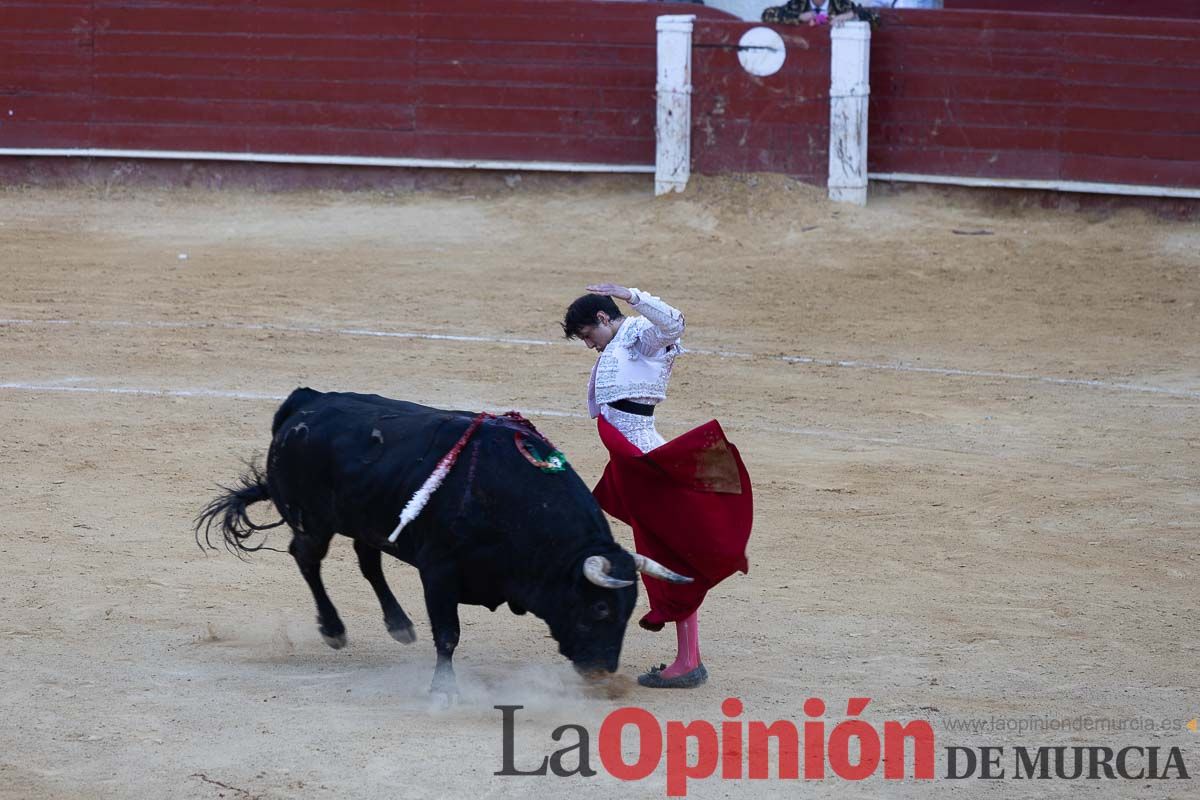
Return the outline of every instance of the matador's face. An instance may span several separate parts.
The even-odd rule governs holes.
[[[611,341],[619,328],[621,322],[613,322],[605,312],[598,312],[596,318],[596,324],[581,327],[579,333],[579,339],[590,349],[602,352]]]

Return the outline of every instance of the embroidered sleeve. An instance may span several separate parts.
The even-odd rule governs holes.
[[[630,304],[651,324],[639,332],[635,346],[642,355],[650,356],[675,343],[683,333],[685,325],[683,314],[657,297],[635,288],[630,290],[633,296]]]

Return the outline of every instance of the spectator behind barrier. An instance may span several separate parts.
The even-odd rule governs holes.
[[[762,14],[762,22],[786,24],[806,24],[810,26],[825,24],[838,25],[846,21],[856,19],[869,22],[875,27],[879,22],[879,13],[865,9],[857,3],[846,0],[789,0],[785,5],[765,8]]]

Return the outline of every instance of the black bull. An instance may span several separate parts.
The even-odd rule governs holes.
[[[295,390],[275,413],[265,475],[254,468],[207,506],[196,520],[196,537],[217,527],[229,548],[249,552],[263,547],[248,542],[257,532],[286,523],[293,533],[289,548],[313,594],[321,636],[335,650],[346,644],[345,627],[324,588],[319,569],[334,533],[353,538],[360,569],[378,597],[388,632],[401,643],[415,641],[412,623],[386,584],[380,554],[387,553],[418,568],[437,655],[432,690],[449,695],[456,691],[451,657],[461,635],[457,607],[462,603],[496,608],[505,603],[518,615],[529,611],[546,622],[562,653],[581,671],[616,670],[626,626],[636,602],[636,572],[641,570],[667,580],[688,580],[618,546],[592,493],[572,469],[546,473],[528,461],[515,446],[516,435],[543,451],[547,449],[530,427],[508,419],[488,420],[477,429],[439,489],[393,545],[388,539],[404,506],[464,432],[475,416],[468,412],[439,410],[373,395],[326,393],[304,388]],[[270,499],[283,520],[270,525],[255,525],[246,514],[247,505]]]

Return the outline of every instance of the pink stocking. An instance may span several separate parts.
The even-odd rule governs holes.
[[[691,671],[700,665],[700,654],[698,638],[698,610],[677,624],[677,634],[678,654],[676,660],[661,673],[664,678],[673,678]]]

